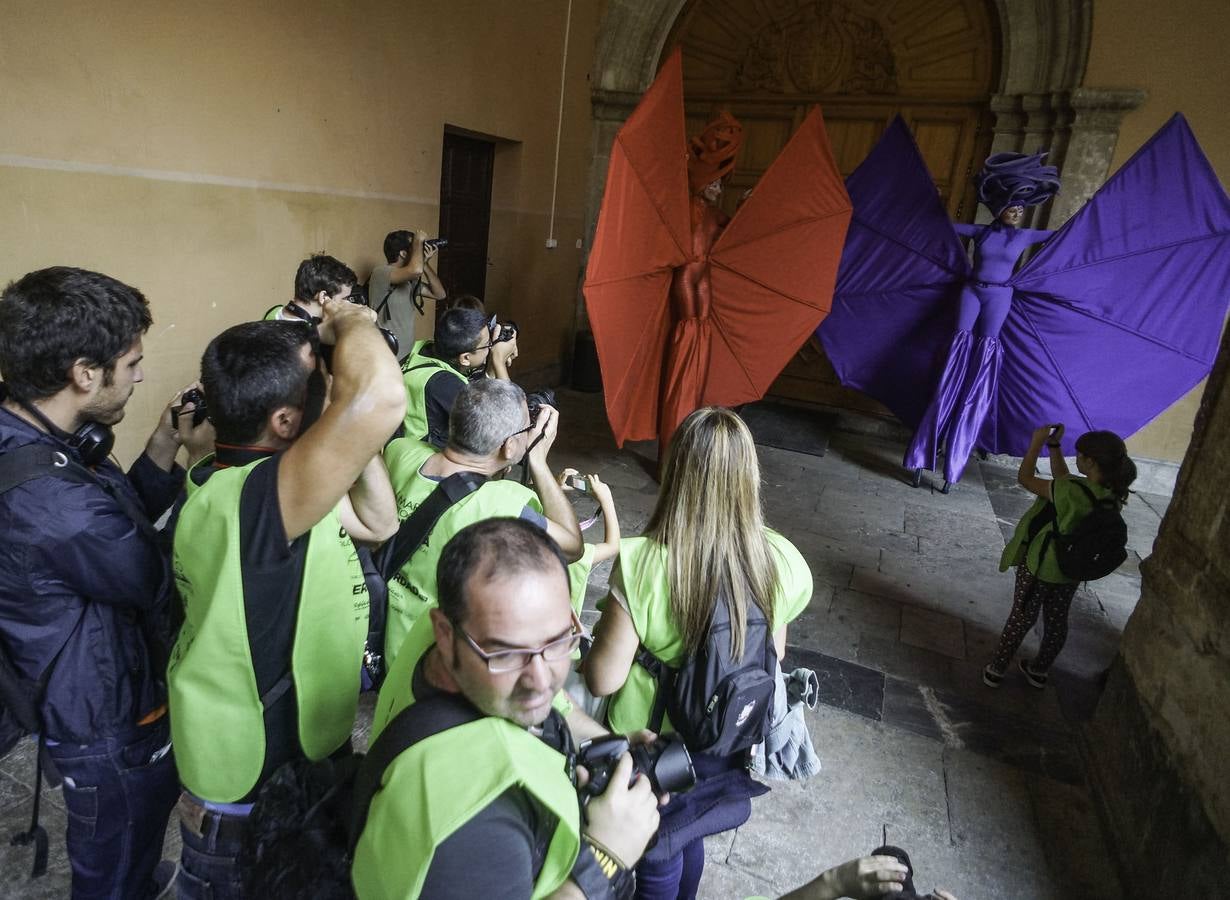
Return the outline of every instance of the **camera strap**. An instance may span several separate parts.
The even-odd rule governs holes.
[[[478,489],[488,480],[486,476],[475,472],[467,471],[455,473],[443,479],[421,505],[402,522],[396,534],[377,551],[375,558],[377,568],[386,581],[391,580],[424,542],[442,515],[455,504]]]
[[[362,761],[355,777],[349,826],[349,842],[352,855],[364,829],[372,801],[381,787],[385,772],[398,756],[419,742],[453,728],[481,719],[485,716],[461,695],[439,692],[402,710],[391,720],[372,745]]]

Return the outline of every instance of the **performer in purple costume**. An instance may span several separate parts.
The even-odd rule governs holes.
[[[1052,231],[1019,228],[1026,206],[1038,205],[1053,196],[1060,186],[1056,168],[1041,165],[1045,152],[1030,156],[1014,153],[1000,153],[988,158],[977,178],[979,199],[996,215],[996,221],[986,226],[954,223],[957,234],[974,240],[972,278],[961,288],[956,327],[945,365],[929,405],[914,434],[904,458],[904,466],[913,470],[912,485],[920,485],[922,469],[935,469],[938,450],[945,447],[943,492],[960,479],[996,391],[1003,356],[999,334],[1011,306],[1013,288],[1008,282],[1022,253],[1031,245],[1047,239]]]
[[[1071,422],[1073,432],[1105,430],[1129,437],[1191,389],[1210,371],[1230,300],[1230,201],[1182,115],[1174,116],[1018,270],[1012,271],[1021,252],[1046,234],[1017,229],[1015,215],[988,227],[952,225],[907,125],[898,117],[845,184],[854,206],[831,311],[816,332],[842,384],[873,396],[916,431],[906,466],[933,466],[937,448],[946,444],[945,476],[955,482],[973,447],[1020,457],[1029,449],[1026,437],[1037,422]],[[1044,169],[1041,178],[985,187],[980,196],[995,213],[1039,202],[1035,189],[1053,193],[1053,177]],[[957,234],[976,236],[973,267]],[[1076,448],[1064,437],[1062,455],[1071,456]]]

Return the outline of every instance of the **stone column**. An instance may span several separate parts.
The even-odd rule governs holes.
[[[1162,522],[1153,553],[1142,564],[1142,596],[1124,631],[1122,645],[1093,718],[1080,735],[1092,786],[1130,897],[1199,897],[1223,892],[1230,849],[1230,778],[1226,778],[1230,749],[1230,706],[1225,701],[1230,672],[1230,498],[1224,473],[1230,465],[1230,332],[1228,328],[1202,398],[1191,441],[1182,464],[1174,497]]]

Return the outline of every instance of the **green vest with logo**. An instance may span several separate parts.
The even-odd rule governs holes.
[[[360,900],[418,897],[438,846],[510,788],[520,787],[557,821],[532,896],[538,898],[549,895],[568,880],[582,843],[577,793],[566,771],[566,757],[527,731],[502,718],[486,717],[430,736],[402,753],[386,770],[381,789],[372,801],[367,822],[355,850],[351,881]],[[435,641],[429,617],[422,618],[411,631],[381,691],[372,731],[373,741],[393,717],[415,702],[411,686],[415,666]]]
[[[423,352],[432,341],[415,341],[412,351],[401,363],[403,378],[407,394],[407,404],[404,422],[406,437],[421,441],[428,437],[428,428],[425,391],[427,382],[440,371],[447,372],[458,378],[463,384],[468,382],[467,377],[448,363]]]
[[[280,304],[273,307],[266,312],[262,318],[264,321],[274,320],[278,320],[283,306]]]
[[[438,520],[424,541],[403,567],[389,581],[389,604],[384,649],[386,662],[392,662],[412,625],[425,611],[437,604],[437,564],[443,547],[452,536],[468,525],[494,517],[517,517],[527,505],[541,514],[541,503],[533,491],[513,481],[489,481],[450,507]],[[434,491],[438,482],[420,474],[421,465],[435,452],[433,448],[407,436],[390,442],[383,453],[396,497],[399,521],[405,521]]]
[[[214,470],[202,486],[187,478],[188,497],[175,530],[174,569],[186,616],[167,669],[172,734],[180,780],[195,795],[212,802],[235,802],[256,787],[266,755],[264,710],[251,661],[244,604],[261,598],[244,598],[239,515],[241,491],[249,474],[266,459],[247,466]],[[319,760],[336,751],[350,737],[356,713],[362,655],[366,637],[369,600],[355,548],[334,510],[304,536],[308,543],[299,597],[290,669],[295,690],[300,745],[308,759]],[[212,456],[197,465],[212,465]]]

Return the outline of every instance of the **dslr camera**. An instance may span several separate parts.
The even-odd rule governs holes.
[[[583,803],[605,792],[618,761],[625,752],[630,753],[633,761],[633,781],[639,774],[648,777],[654,794],[681,793],[695,786],[696,779],[691,757],[683,742],[674,736],[662,736],[647,744],[631,745],[625,736],[610,734],[583,742],[578,748],[577,763],[585,766],[589,774],[589,781],[578,789]]]
[[[526,394],[526,401],[529,414],[531,427],[537,424],[538,415],[543,405],[558,408],[555,393],[550,389],[544,389]]]
[[[192,414],[192,424],[194,428],[199,426],[206,420],[208,413],[205,398],[201,390],[192,387],[181,395],[181,404],[171,409],[172,428],[178,429],[180,413],[183,407],[191,403],[194,407]]]

